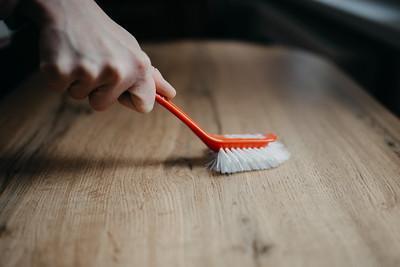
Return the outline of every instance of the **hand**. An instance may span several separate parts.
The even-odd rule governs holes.
[[[173,98],[176,93],[173,87],[164,79],[159,71],[152,66],[149,58],[141,49],[135,38],[124,29],[109,18],[93,0],[35,0],[35,5],[33,19],[37,21],[40,26],[40,79],[44,86],[59,91],[67,91],[72,98],[81,99],[88,97],[90,105],[96,110],[104,110],[117,101],[140,112],[148,112],[152,110],[154,103],[156,91],[168,98]]]

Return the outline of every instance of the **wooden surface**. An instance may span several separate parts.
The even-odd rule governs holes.
[[[175,102],[180,105],[209,131],[216,133],[250,133],[264,131],[275,131],[292,153],[292,158],[282,166],[272,170],[223,176],[209,173],[204,167],[204,146],[182,124],[160,107],[148,115],[141,115],[118,106],[101,113],[92,112],[86,104],[73,101],[34,85],[24,86],[0,103],[0,266],[400,266],[400,121],[390,114],[335,68],[319,58],[301,52],[234,43],[181,43],[145,46],[153,61],[178,90]]]

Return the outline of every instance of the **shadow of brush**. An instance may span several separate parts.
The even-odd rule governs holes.
[[[156,158],[141,159],[105,157],[101,158],[97,157],[86,157],[80,156],[68,157],[60,155],[48,155],[46,154],[27,157],[16,155],[4,155],[0,155],[0,176],[7,176],[15,174],[34,175],[41,173],[46,173],[48,174],[55,173],[59,174],[64,173],[80,173],[96,170],[117,169],[124,168],[147,167],[157,167],[162,166],[166,168],[181,167],[188,167],[190,170],[197,166],[205,166],[207,159],[207,155],[196,157],[172,157],[165,159],[154,159]]]

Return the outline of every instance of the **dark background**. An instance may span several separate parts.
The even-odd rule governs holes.
[[[269,45],[285,45],[307,50],[329,59],[336,64],[393,112],[400,116],[400,1],[346,0],[329,1],[317,0],[198,0],[173,0],[169,1],[155,0],[103,0],[97,1],[111,17],[131,32],[140,42],[149,41],[160,41],[182,39],[228,39],[241,40]],[[33,67],[22,64],[30,57],[34,63],[36,47],[33,42],[27,49],[26,40],[34,40],[35,33],[30,30],[15,37],[14,43],[23,44],[24,49],[17,45],[7,49],[10,51],[0,53],[0,60],[15,60],[16,54],[22,65],[17,69],[28,71]]]

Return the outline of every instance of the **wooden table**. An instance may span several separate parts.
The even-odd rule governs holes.
[[[23,86],[0,103],[0,266],[400,266],[400,122],[337,69],[320,58],[298,51],[236,43],[194,42],[179,42],[144,46],[155,64],[178,90],[175,102],[180,105],[209,131],[216,133],[241,133],[271,131],[276,132],[292,153],[291,159],[277,169],[224,176],[211,173],[204,168],[204,147],[192,133],[167,112],[158,106],[150,115],[140,115],[117,105],[102,113],[92,112],[88,106],[31,84]]]

